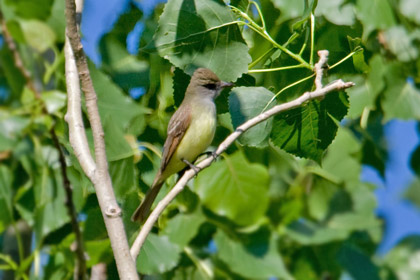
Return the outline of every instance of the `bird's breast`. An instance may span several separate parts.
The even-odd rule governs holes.
[[[190,109],[192,114],[190,126],[188,128],[177,150],[176,156],[180,159],[185,159],[191,162],[195,160],[201,153],[203,153],[213,140],[216,128],[216,110],[215,105],[213,101],[206,102],[194,104],[196,105]]]

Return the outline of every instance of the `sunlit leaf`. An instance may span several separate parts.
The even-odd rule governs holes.
[[[155,35],[155,45],[161,56],[166,58],[173,64],[189,73],[198,67],[204,67],[212,69],[221,79],[229,81],[235,80],[247,71],[247,66],[250,61],[250,57],[248,53],[248,48],[243,39],[234,18],[231,13],[228,7],[220,0],[199,1],[188,0],[184,1],[180,0],[170,0],[166,5],[163,13],[159,20],[159,27]]]

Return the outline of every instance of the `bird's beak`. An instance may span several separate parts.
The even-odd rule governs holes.
[[[220,87],[222,88],[231,87],[235,85],[233,83],[221,81]]]

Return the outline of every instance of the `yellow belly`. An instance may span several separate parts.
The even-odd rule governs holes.
[[[214,106],[198,106],[193,109],[193,118],[191,119],[191,123],[168,165],[165,169],[172,172],[170,174],[166,174],[169,176],[182,170],[187,165],[181,160],[184,159],[192,163],[193,163],[200,154],[204,152],[213,140],[216,128],[216,113],[214,104],[210,104]]]

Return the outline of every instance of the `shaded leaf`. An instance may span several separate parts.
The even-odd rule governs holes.
[[[235,129],[248,120],[271,108],[275,105],[275,102],[270,102],[274,95],[273,93],[263,87],[235,87],[229,95],[229,109],[231,116],[233,125]],[[239,139],[239,142],[244,145],[258,147],[264,147],[268,145],[268,139],[271,132],[273,119],[271,118],[255,126],[243,133]]]
[[[200,174],[195,181],[194,188],[204,205],[219,215],[224,216],[229,218],[239,225],[246,225],[256,223],[266,211],[268,204],[268,187],[269,179],[267,169],[262,165],[253,163],[249,163],[242,153],[237,152],[231,156],[225,156],[223,161],[213,163],[210,167],[204,170]],[[248,209],[252,209],[251,213]]]
[[[230,239],[223,231],[218,230],[214,238],[217,248],[217,256],[224,262],[229,265],[229,268],[236,273],[247,278],[263,278],[278,277],[282,279],[292,279],[285,267],[281,256],[276,248],[276,238],[272,236],[270,240],[269,250],[263,255],[255,255],[246,250],[241,243]]]
[[[2,209],[0,212],[0,233],[2,233],[12,221],[13,219],[12,195],[12,177],[11,170],[4,165],[0,165],[0,209]]]
[[[377,266],[373,262],[369,256],[368,256],[358,248],[354,246],[350,245],[346,245],[341,248],[338,254],[338,260],[354,279],[367,280],[377,280],[381,279],[379,276],[379,270]]]
[[[8,6],[13,7],[14,11],[20,16],[24,18],[32,18],[45,19],[49,16],[53,0],[39,0],[35,1],[29,0],[5,0]]]
[[[325,243],[342,240],[346,239],[350,233],[347,229],[338,229],[326,227],[307,220],[302,219],[294,222],[286,228],[286,232],[289,237],[300,244],[305,245],[323,244]]]
[[[347,113],[347,95],[343,92],[328,94],[323,101],[313,100],[302,106],[285,112],[275,116],[273,124],[273,129],[270,137],[274,144],[288,152],[300,157],[310,158],[320,163],[324,151],[330,144],[334,138],[338,128],[335,121],[340,121]]]
[[[98,105],[101,119],[105,120],[108,117],[112,118],[116,125],[123,130],[129,126],[130,121],[138,115],[142,115],[148,111],[143,107],[137,104],[129,97],[117,86],[111,81],[109,77],[100,71],[90,62],[89,67],[90,72],[98,98]]]

